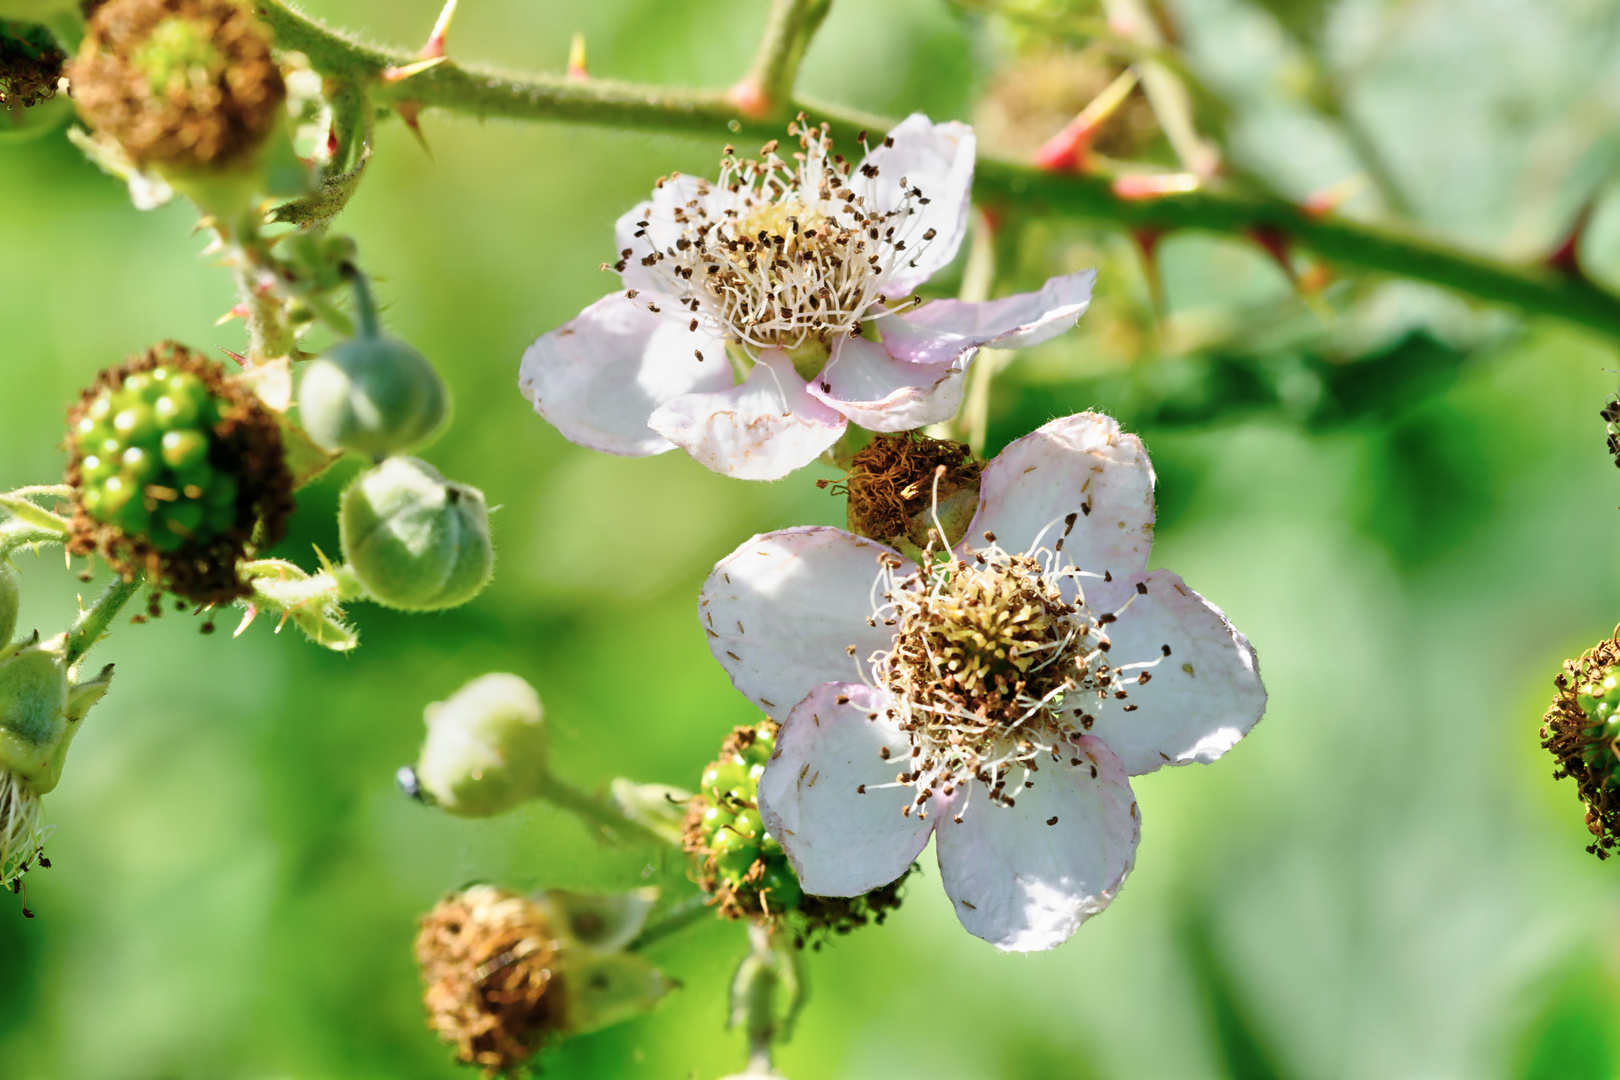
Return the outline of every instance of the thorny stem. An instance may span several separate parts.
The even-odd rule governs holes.
[[[1354,267],[1424,281],[1492,302],[1557,317],[1620,338],[1620,300],[1584,279],[1471,255],[1429,240],[1328,215],[1316,215],[1287,200],[1221,186],[1152,198],[1126,198],[1117,193],[1110,177],[1049,173],[1012,161],[982,157],[977,170],[978,197],[987,204],[1016,202],[1028,208],[1132,229],[1209,231],[1239,236],[1270,228],[1326,259]],[[316,69],[331,77],[371,80],[376,97],[419,102],[422,106],[482,117],[580,122],[623,128],[711,135],[744,133],[764,139],[780,135],[776,121],[743,117],[727,92],[653,87],[606,80],[509,73],[447,61],[393,85],[373,81],[384,69],[413,62],[409,50],[378,48],[326,27],[289,7],[283,0],[260,0],[259,11],[283,47],[304,52]],[[892,121],[799,98],[788,105],[848,130],[884,130]]]
[[[216,222],[215,227],[221,242],[228,254],[248,329],[248,359],[256,364],[284,357],[297,357],[296,339],[287,319],[281,299],[275,289],[275,279],[270,267],[270,254],[259,231],[257,212],[246,211],[235,223]]]
[[[88,608],[83,611],[68,633],[65,663],[70,667],[87,653],[105,634],[110,623],[140,588],[144,579],[139,573],[128,579],[117,577],[107,587],[99,598]]]
[[[626,816],[612,801],[579,789],[553,775],[547,777],[537,796],[571,813],[594,827],[594,831],[603,838],[615,842],[631,841],[661,847],[666,846],[671,842],[653,830]]]

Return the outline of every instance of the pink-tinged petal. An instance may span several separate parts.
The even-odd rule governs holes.
[[[1121,762],[1099,739],[1084,737],[1074,755],[1082,760],[1080,766],[1042,764],[1040,771],[1029,775],[1034,787],[1018,789],[1013,808],[990,804],[979,781],[964,811],[961,807],[967,792],[958,792],[936,820],[936,848],[943,884],[965,929],[1005,951],[1037,951],[1051,948],[1070,938],[1083,921],[1107,907],[1133,865],[1139,834],[1138,810]],[[953,814],[964,816],[961,825],[954,822]]]
[[[797,374],[790,359],[778,349],[764,352],[743,384],[716,392],[689,395],[669,401],[654,412],[649,421],[651,428],[713,471],[741,479],[777,480],[814,460],[841,436],[848,422],[843,415],[809,394],[805,380]]]
[[[1002,549],[1023,552],[1036,543],[1052,549],[1061,537],[1063,557],[1083,570],[1129,574],[1144,568],[1150,550],[1154,517],[1153,496],[1154,475],[1145,450],[1135,435],[1122,433],[1113,418],[1088,412],[1055,420],[1009,445],[986,466],[981,479],[981,503],[962,547],[980,545],[986,532],[993,533]],[[1068,514],[1075,514],[1074,527],[1064,536]]]
[[[962,403],[966,361],[927,365],[894,360],[882,344],[846,335],[836,340],[829,364],[811,385],[809,393],[868,430],[883,432],[907,431],[953,417]]]
[[[885,713],[885,697],[862,684],[844,682],[818,685],[792,710],[777,737],[777,746],[759,782],[759,808],[767,829],[782,845],[806,893],[850,898],[890,883],[905,873],[926,845],[935,818],[902,813],[914,795],[912,787],[877,787],[893,783],[910,749],[909,741]]]
[[[912,214],[889,222],[895,229],[895,239],[906,244],[885,282],[881,292],[891,298],[909,295],[954,258],[966,232],[977,140],[970,126],[957,122],[935,124],[922,114],[912,114],[888,133],[893,145],[877,145],[864,159],[859,170],[850,173],[850,184],[879,211],[895,210],[906,201],[906,192],[918,188],[922,195],[911,199]],[[873,167],[878,171],[875,177],[863,179]],[[923,238],[931,229],[935,234],[927,240]]]
[[[614,263],[622,259],[627,264],[621,274],[627,286],[637,289],[674,293],[682,292],[679,282],[666,270],[668,253],[682,236],[685,228],[675,217],[675,211],[694,199],[706,201],[714,196],[713,183],[698,177],[680,175],[664,181],[654,192],[651,198],[638,204],[619,218],[615,226],[615,256],[607,262]]]
[[[571,321],[539,338],[525,352],[520,367],[520,388],[539,414],[571,441],[604,452],[629,456],[658,454],[673,448],[673,444],[647,426],[649,418],[663,403],[688,394],[717,390],[733,383],[722,341],[701,329],[690,333],[685,324],[650,313],[644,306],[648,296],[635,303],[616,292],[597,301]]]
[[[873,591],[881,558],[902,559],[888,547],[831,527],[801,527],[755,536],[717,564],[700,593],[699,615],[714,655],[739,691],[769,714],[780,716],[819,684],[855,679],[870,653],[891,647],[895,629],[867,623],[874,610]],[[902,560],[901,575],[915,569],[909,560]]]
[[[1087,600],[1093,611],[1113,610],[1135,596],[1108,631],[1112,644],[1110,659],[1122,665],[1159,661],[1146,671],[1150,681],[1128,687],[1128,699],[1108,702],[1090,731],[1121,757],[1130,776],[1148,773],[1168,764],[1210,763],[1233,747],[1262,718],[1267,698],[1252,645],[1229,622],[1223,612],[1186,585],[1177,574],[1162,570],[1086,585]],[[1136,591],[1137,583],[1147,586],[1146,595]],[[1129,713],[1122,706],[1136,705]]]
[[[968,302],[946,299],[934,300],[880,323],[886,349],[896,358],[929,365],[953,361],[969,350],[982,346],[1010,349],[1032,346],[1048,340],[1074,326],[1089,304],[1096,271],[1089,270],[1049,279],[1038,292],[1020,294],[984,302]]]

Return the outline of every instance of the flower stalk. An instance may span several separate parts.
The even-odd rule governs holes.
[[[112,621],[135,595],[143,584],[144,576],[138,573],[129,578],[116,577],[91,606],[83,611],[68,633],[64,665],[70,667],[85,655],[107,632]]]

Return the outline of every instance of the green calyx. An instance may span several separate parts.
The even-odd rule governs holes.
[[[59,781],[67,750],[89,708],[109,689],[112,672],[110,665],[88,680],[75,680],[75,672],[66,662],[67,636],[60,635],[42,643],[37,640],[6,648],[0,657],[0,767],[27,782],[35,793],[42,795],[52,791]]]
[[[542,793],[548,777],[549,744],[541,703],[535,690],[518,676],[496,672],[471,681],[445,701],[429,705],[423,714],[428,733],[413,775],[420,792],[434,804],[457,816],[482,817],[498,814]]]
[[[358,476],[342,495],[340,511],[340,536],[344,558],[370,598],[383,605],[407,611],[433,611],[459,606],[477,596],[493,575],[494,558],[484,497],[478,489],[449,482],[431,466],[415,458],[394,457]]]
[[[187,18],[172,16],[162,20],[133,51],[130,62],[136,69],[146,75],[153,95],[183,94],[191,86],[206,86],[218,77],[225,64],[225,58],[213,42],[210,28]]]
[[[780,915],[799,907],[805,896],[778,840],[766,831],[758,809],[758,782],[775,747],[776,725],[768,721],[757,726],[737,728],[723,745],[721,756],[703,772],[699,794],[695,796],[685,824],[684,847],[701,861],[702,884],[716,897],[722,913],[729,917]]]
[[[176,365],[162,365],[127,375],[120,385],[102,388],[78,410],[69,438],[77,457],[81,507],[91,519],[147,541],[158,553],[174,553],[189,543],[204,548],[238,526],[239,483],[215,451],[223,403],[214,397],[201,377]]]

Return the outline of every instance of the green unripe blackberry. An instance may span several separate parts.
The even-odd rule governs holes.
[[[492,577],[494,560],[484,497],[477,489],[449,482],[431,466],[415,458],[394,457],[358,476],[342,495],[340,510],[340,539],[345,560],[373,601],[405,611],[432,611],[458,606],[474,598]]]
[[[78,506],[71,549],[83,553],[96,550],[126,574],[142,570],[175,594],[203,603],[228,601],[248,593],[235,566],[255,546],[269,546],[281,537],[291,506],[291,477],[284,462],[278,423],[252,392],[227,378],[224,369],[172,343],[164,343],[123,365],[102,373],[69,414],[70,484],[76,489]]]
[[[902,884],[911,871],[887,886],[850,899],[806,895],[779,841],[766,831],[758,807],[758,783],[774,752],[778,725],[768,718],[755,727],[736,727],[722,744],[720,757],[703,771],[699,794],[691,798],[683,828],[683,847],[694,858],[696,879],[725,918],[767,920],[790,929],[799,948],[812,940],[818,946],[828,933],[845,933],[872,920],[880,922],[900,903]]]
[[[366,279],[356,272],[352,277],[359,325],[357,333],[308,364],[299,387],[300,420],[312,439],[329,452],[349,451],[378,460],[413,448],[425,442],[443,426],[449,414],[449,393],[430,362],[407,343],[382,333]]]

